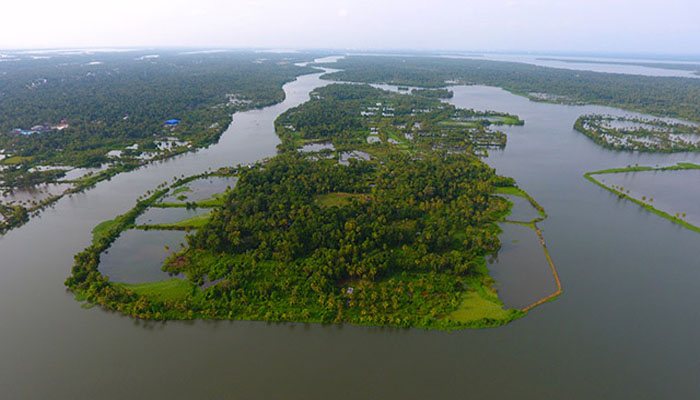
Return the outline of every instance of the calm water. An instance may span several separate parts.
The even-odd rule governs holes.
[[[499,195],[506,198],[513,203],[513,206],[510,213],[507,218],[508,220],[520,222],[529,222],[535,219],[540,217],[539,211],[532,206],[528,200],[524,198],[519,196],[505,195]]]
[[[572,107],[530,102],[493,87],[455,87],[455,105],[517,113],[527,125],[510,128],[507,149],[492,153],[487,161],[501,173],[512,177],[545,207],[550,217],[540,225],[564,286],[564,295],[505,327],[452,333],[345,326],[206,321],[158,323],[141,322],[96,308],[85,310],[62,288],[75,253],[89,244],[91,229],[99,222],[130,209],[139,195],[172,177],[273,156],[277,142],[272,122],[279,113],[306,100],[309,90],[324,84],[316,75],[305,76],[285,86],[287,100],[267,109],[237,114],[218,145],[115,177],[87,192],[64,199],[32,221],[0,239],[0,385],[3,399],[85,398],[468,398],[697,398],[699,394],[700,315],[696,306],[700,300],[700,264],[694,250],[700,245],[700,236],[644,211],[583,179],[583,172],[637,163],[644,165],[667,164],[685,160],[700,162],[700,155],[642,155],[607,151],[571,129],[576,118],[583,113],[616,111],[599,107]]]
[[[179,249],[181,244],[186,244],[185,231],[150,230],[146,231],[135,229],[123,231],[119,237],[101,257],[99,270],[102,274],[109,277],[111,282],[121,282],[130,283],[149,282],[170,279],[169,275],[161,269],[166,258]]]
[[[469,58],[487,60],[525,63],[545,67],[596,72],[626,74],[650,76],[663,77],[673,77],[700,78],[700,75],[694,74],[694,71],[673,69],[666,68],[663,62],[658,62],[658,60],[618,59],[569,57],[563,56],[550,56],[515,54],[497,54],[491,53],[480,56],[448,56],[451,58]],[[630,63],[630,62],[653,63],[657,65],[653,67],[651,66],[621,64],[615,64],[615,62]],[[684,63],[679,61],[668,61],[671,63]],[[593,63],[585,62],[588,60],[598,61]],[[690,64],[698,64],[694,62]]]
[[[500,225],[504,233],[498,237],[503,245],[497,256],[489,259],[489,268],[492,277],[496,280],[499,293],[499,297],[507,308],[523,308],[556,291],[556,283],[537,235],[533,229],[520,225],[506,223]]]
[[[198,179],[190,182],[185,185],[189,190],[166,196],[161,199],[161,202],[188,202],[205,200],[210,198],[215,194],[221,193],[227,190],[227,188],[234,188],[238,179],[237,177],[229,177],[211,176],[204,178]]]
[[[212,209],[206,208],[188,209],[183,207],[181,208],[161,208],[153,207],[148,209],[136,219],[135,224],[138,225],[144,225],[163,224],[174,223],[200,215],[212,212]]]
[[[645,196],[647,202],[650,198],[655,199],[651,204],[656,208],[673,215],[687,213],[683,219],[695,225],[700,226],[700,170],[681,170],[679,171],[650,171],[596,175],[595,178],[599,180],[605,180],[604,184],[609,185],[621,186],[626,190],[630,191],[629,196],[642,201]]]

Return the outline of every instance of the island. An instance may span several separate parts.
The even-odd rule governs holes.
[[[543,208],[509,178],[498,175],[478,157],[490,148],[505,146],[505,134],[491,128],[497,124],[523,124],[515,115],[458,109],[435,98],[390,92],[365,85],[334,84],[314,90],[309,101],[284,113],[274,122],[281,140],[278,156],[259,163],[228,168],[163,184],[139,200],[134,209],[95,228],[93,244],[75,257],[75,264],[65,284],[80,300],[143,319],[226,319],[329,323],[433,329],[454,329],[499,326],[525,315],[530,309],[559,295],[562,289],[537,224],[547,216]],[[504,309],[487,267],[486,256],[499,252],[499,223],[519,223],[536,231],[557,281],[558,291],[523,309]],[[100,272],[100,257],[123,232],[130,229],[160,229],[188,231],[187,244],[167,258],[163,266],[173,279],[140,283],[114,283]],[[174,223],[138,224],[136,219],[149,209],[170,207],[209,208],[213,211]],[[190,201],[187,195],[196,181],[211,177],[235,179],[233,187],[204,200]],[[505,195],[526,197],[540,214],[533,221],[508,221],[512,204]]]

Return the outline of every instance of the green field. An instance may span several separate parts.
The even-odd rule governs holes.
[[[341,207],[349,203],[354,199],[361,200],[365,197],[363,194],[346,193],[342,192],[338,192],[334,193],[330,193],[315,196],[316,203],[323,207],[329,207],[336,206]]]
[[[168,280],[130,284],[120,283],[114,284],[132,290],[135,294],[146,296],[153,299],[166,300],[180,300],[184,299],[193,292],[194,284],[187,280],[173,278]]]

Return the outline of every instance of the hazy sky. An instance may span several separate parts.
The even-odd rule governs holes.
[[[319,1],[305,0],[3,0],[0,10],[0,48],[31,48],[129,46],[186,46],[231,47],[393,49],[515,50],[700,53],[700,0],[400,0]]]

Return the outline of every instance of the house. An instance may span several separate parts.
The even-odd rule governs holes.
[[[52,129],[59,130],[59,131],[65,129],[69,127],[69,126],[66,120],[64,119],[65,120],[61,120],[60,124],[53,126],[52,125]]]

